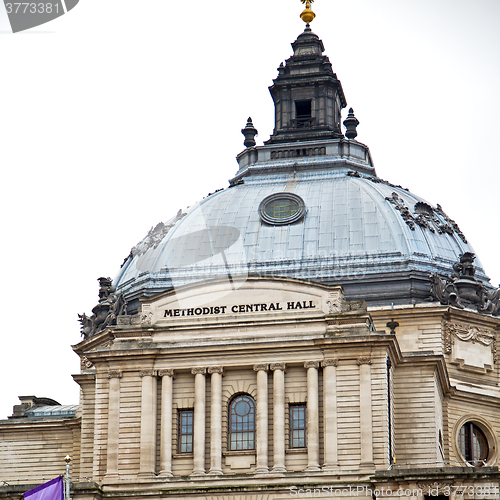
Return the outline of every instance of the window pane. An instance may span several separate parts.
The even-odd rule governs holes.
[[[229,409],[229,450],[248,450],[255,449],[255,403],[252,397],[248,395],[239,395],[231,401]]]
[[[179,446],[178,451],[181,453],[192,453],[193,449],[193,414],[194,414],[193,410],[180,410],[178,414],[179,418]]]
[[[462,426],[459,432],[459,445],[461,454],[466,461],[472,465],[483,465],[487,459],[488,455],[488,449],[487,440],[484,434],[479,427],[472,423],[468,422]]]
[[[307,413],[305,404],[298,405],[290,405],[290,448],[306,448],[306,438],[307,422],[306,418]]]

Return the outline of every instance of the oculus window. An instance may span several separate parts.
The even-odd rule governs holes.
[[[259,207],[259,214],[262,221],[271,225],[282,225],[294,223],[302,219],[305,214],[305,204],[301,197],[292,193],[276,193],[265,198],[261,203]]]
[[[179,422],[179,432],[178,449],[179,453],[193,453],[193,422],[194,412],[191,408],[190,410],[179,410],[178,414]]]
[[[473,466],[479,466],[486,465],[489,451],[487,438],[481,429],[475,424],[471,422],[466,422],[460,429],[458,439],[460,452],[464,460],[469,464]]]
[[[249,394],[240,394],[233,398],[229,405],[229,418],[228,447],[230,451],[255,450],[255,401]]]

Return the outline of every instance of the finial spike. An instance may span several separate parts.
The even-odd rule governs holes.
[[[349,110],[349,111],[348,115],[346,119],[343,123],[346,128],[346,132],[345,134],[348,139],[355,139],[356,136],[357,138],[357,133],[356,129],[359,124],[359,120],[355,117],[354,112],[352,106]]]
[[[251,117],[249,117],[246,124],[245,128],[241,130],[241,131],[245,138],[244,144],[246,148],[252,147],[256,145],[255,137],[258,133],[257,128],[256,130],[254,126]]]

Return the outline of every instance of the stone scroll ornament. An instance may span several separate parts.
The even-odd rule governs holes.
[[[453,265],[454,272],[453,276],[447,276],[443,277],[435,273],[431,275],[431,293],[430,300],[438,300],[444,305],[451,305],[460,309],[469,308],[475,309],[479,312],[490,314],[494,316],[500,316],[500,289],[496,288],[488,288],[480,281],[475,278],[476,267],[474,266],[475,254],[469,252],[460,255],[459,261]]]
[[[99,302],[92,310],[93,314],[89,317],[85,313],[78,315],[81,326],[81,334],[86,340],[106,329],[107,327],[116,325],[117,317],[123,315],[127,314],[127,305],[124,297],[122,293],[116,294],[110,278],[104,278],[102,277],[98,279],[100,285],[99,292]]]
[[[385,199],[394,206],[411,230],[414,231],[417,226],[424,230],[428,230],[433,233],[444,234],[457,234],[460,239],[465,243],[467,243],[465,236],[460,229],[455,221],[448,217],[439,204],[434,208],[423,202],[418,202],[413,206],[413,211],[407,206],[402,198],[394,191],[391,196]],[[355,177],[365,179],[377,184],[383,184],[392,187],[407,190],[399,185],[396,185],[377,177],[361,174],[355,171],[349,171],[347,175],[351,177]]]

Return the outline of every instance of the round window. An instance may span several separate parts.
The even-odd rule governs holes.
[[[464,461],[473,466],[481,466],[486,465],[489,451],[487,438],[483,432],[478,426],[471,422],[466,422],[460,429],[458,438],[459,444],[459,449]]]
[[[292,193],[275,193],[265,198],[261,203],[259,207],[259,215],[264,222],[273,225],[290,224],[299,221],[305,214],[305,204],[301,197]]]

